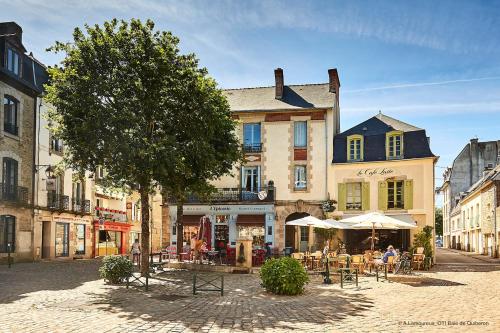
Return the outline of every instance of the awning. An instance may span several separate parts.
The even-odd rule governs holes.
[[[238,215],[236,224],[243,225],[252,226],[250,225],[259,226],[264,226],[265,222],[265,214],[260,214],[262,215]]]
[[[204,215],[183,215],[182,219],[184,227],[185,226],[199,226],[200,220]]]

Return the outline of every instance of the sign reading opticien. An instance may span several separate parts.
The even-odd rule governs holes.
[[[384,176],[391,175],[395,172],[394,171],[393,169],[381,168],[369,168],[365,169],[362,169],[357,172],[357,176],[378,176],[376,175]]]

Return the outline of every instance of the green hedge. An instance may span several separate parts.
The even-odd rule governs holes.
[[[294,295],[301,294],[304,290],[305,285],[309,280],[309,278],[306,271],[299,261],[290,257],[284,257],[277,259],[270,259],[265,262],[261,268],[260,275],[262,281],[262,285],[266,290],[275,294],[290,295]]]
[[[120,256],[105,256],[102,261],[102,266],[99,268],[100,276],[105,279],[114,284],[118,284],[122,282],[129,276],[132,274],[133,266],[132,262],[128,258]]]

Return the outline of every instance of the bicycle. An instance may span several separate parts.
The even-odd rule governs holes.
[[[409,252],[404,252],[396,263],[394,269],[394,274],[398,274],[401,271],[402,274],[406,274],[408,275],[412,274],[412,260],[411,256]]]

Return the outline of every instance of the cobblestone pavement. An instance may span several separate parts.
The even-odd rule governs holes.
[[[497,303],[500,292],[500,266],[484,263],[467,265],[448,262],[429,272],[419,273],[413,277],[397,276],[390,282],[376,282],[374,277],[362,277],[358,288],[351,284],[342,290],[338,284],[322,285],[320,276],[313,276],[304,295],[293,297],[268,295],[259,285],[258,275],[225,275],[225,296],[201,291],[197,296],[192,295],[192,271],[171,271],[159,274],[153,281],[149,292],[135,288],[107,285],[97,276],[98,260],[64,262],[57,261],[15,265],[10,269],[0,265],[0,332],[231,332],[235,331],[252,332],[266,331],[273,332],[303,331],[308,332],[425,332],[442,331],[455,332],[466,331],[500,332],[500,308]],[[211,273],[199,273],[206,277]]]

